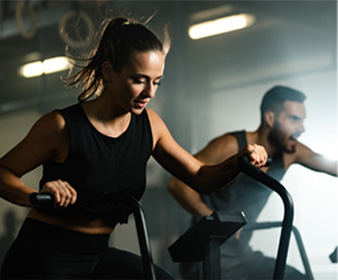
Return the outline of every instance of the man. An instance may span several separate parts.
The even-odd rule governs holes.
[[[302,92],[283,86],[276,86],[266,92],[261,104],[261,124],[255,132],[238,131],[225,134],[214,139],[203,149],[194,156],[206,164],[214,164],[220,162],[236,153],[246,144],[255,143],[264,146],[267,152],[272,157],[272,165],[262,168],[262,170],[279,181],[283,178],[284,174],[292,164],[297,163],[315,171],[324,172],[333,176],[337,176],[337,161],[330,160],[321,155],[316,153],[296,139],[304,132],[304,121],[306,114],[304,103],[306,97]],[[220,190],[208,196],[201,196],[176,178],[172,177],[169,181],[168,186],[169,191],[183,208],[193,215],[195,220],[211,214],[217,210],[242,211],[246,214],[247,222],[255,222],[263,209],[271,193],[269,189],[256,181],[241,173],[234,181],[231,187]],[[244,226],[243,230],[234,235],[221,246],[222,279],[272,279],[275,262],[275,259],[264,256],[261,252],[254,252],[249,244],[253,232],[246,231]],[[193,263],[181,264],[181,271],[183,278],[188,279],[199,278],[200,270]],[[304,275],[292,267],[287,266],[285,272],[285,279],[305,279]]]

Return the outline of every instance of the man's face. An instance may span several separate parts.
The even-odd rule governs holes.
[[[304,104],[294,101],[286,101],[284,104],[284,110],[277,116],[275,116],[275,121],[269,135],[269,141],[273,142],[275,146],[285,152],[290,153],[294,153],[298,137],[305,131],[304,126],[304,121],[306,117],[306,112]]]

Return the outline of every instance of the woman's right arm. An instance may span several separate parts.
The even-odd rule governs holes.
[[[20,178],[25,174],[47,161],[51,160],[60,161],[64,160],[68,153],[69,145],[68,134],[63,117],[58,112],[53,112],[44,116],[35,123],[25,138],[0,159],[0,196],[6,200],[18,205],[31,207],[32,205],[29,201],[29,195],[38,190],[25,185]],[[52,192],[61,185],[66,183],[56,181],[50,182],[44,186],[45,190]],[[66,185],[64,188],[69,189]]]

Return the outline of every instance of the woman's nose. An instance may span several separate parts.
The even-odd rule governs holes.
[[[148,82],[150,83],[147,83],[147,85],[145,89],[145,93],[147,97],[152,98],[155,96],[156,88],[157,90],[156,84],[155,86],[152,82]]]

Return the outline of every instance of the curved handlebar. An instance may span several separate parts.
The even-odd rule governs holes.
[[[282,228],[276,262],[275,266],[273,279],[283,279],[290,239],[293,221],[294,210],[293,209],[293,202],[292,198],[288,192],[283,185],[273,178],[265,173],[260,169],[254,166],[249,162],[248,157],[245,155],[238,158],[237,163],[238,168],[245,174],[262,183],[277,193],[281,198],[283,202],[284,206],[284,215],[282,224]]]
[[[267,167],[271,165],[272,161],[271,157],[268,157],[266,162],[264,166],[265,167]]]

